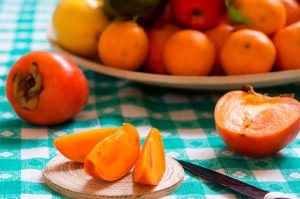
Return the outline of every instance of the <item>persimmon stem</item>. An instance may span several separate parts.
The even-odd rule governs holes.
[[[251,85],[243,85],[242,88],[242,90],[250,94],[257,94]]]
[[[30,74],[26,75],[24,71],[20,71],[15,74],[12,81],[13,81],[14,89],[14,93],[13,93],[16,100],[23,108],[26,108],[31,110],[35,109],[38,105],[39,100],[39,96],[42,90],[42,77],[38,72],[38,67],[37,63],[33,62],[29,70]]]

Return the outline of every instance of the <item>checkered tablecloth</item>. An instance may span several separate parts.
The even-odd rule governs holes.
[[[5,96],[5,83],[7,74],[10,68],[19,57],[31,51],[40,50],[51,50],[46,38],[45,30],[57,2],[53,0],[0,0],[0,198],[44,199],[59,198],[64,198],[63,196],[54,192],[46,186],[41,175],[42,170],[50,159],[58,154],[52,143],[53,138],[85,129],[109,126],[118,126],[125,122],[129,122],[137,126],[142,138],[146,136],[151,127],[155,127],[161,130],[167,155],[197,163],[264,189],[283,192],[300,197],[300,135],[287,147],[276,155],[263,159],[256,159],[246,158],[235,154],[229,150],[220,138],[215,130],[213,115],[214,106],[221,93],[179,90],[147,86],[119,79],[112,78],[84,70],[89,82],[91,94],[86,108],[70,122],[59,126],[45,127],[31,125],[19,119],[9,105]],[[217,185],[186,174],[183,184],[177,191],[166,197],[170,199],[193,198],[242,198]],[[294,92],[300,100],[300,85],[293,84],[280,87],[259,90],[273,94]]]

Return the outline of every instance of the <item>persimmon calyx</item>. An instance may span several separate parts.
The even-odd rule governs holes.
[[[34,62],[33,62],[30,68],[30,73],[26,74],[22,71],[17,72],[14,76],[13,79],[14,90],[13,93],[16,100],[22,107],[28,109],[32,110],[36,108],[38,105],[39,100],[39,96],[42,90],[42,78],[41,74],[38,73],[38,64]]]
[[[243,85],[242,88],[243,91],[248,93],[251,94],[258,96],[266,97],[270,97],[268,95],[264,94],[265,95],[256,92],[252,86],[250,85]],[[294,98],[295,96],[295,94],[293,93],[286,93],[278,95],[278,97],[285,97]]]

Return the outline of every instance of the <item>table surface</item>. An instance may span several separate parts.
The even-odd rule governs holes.
[[[129,122],[137,126],[143,140],[152,126],[161,130],[167,155],[202,165],[267,190],[278,191],[300,197],[300,135],[287,147],[271,157],[260,159],[253,159],[237,155],[228,149],[216,132],[214,124],[213,113],[215,103],[222,93],[196,91],[178,90],[147,86],[119,79],[115,79],[88,71],[83,69],[89,80],[90,96],[88,104],[82,112],[75,117],[73,121],[58,126],[44,127],[31,125],[19,119],[10,106],[5,96],[5,81],[9,69],[19,57],[31,51],[51,49],[46,39],[45,29],[58,0],[0,0],[0,198],[18,198],[35,199],[64,198],[63,196],[49,189],[45,184],[41,175],[42,170],[50,159],[58,154],[52,143],[53,138],[86,129],[110,126],[119,126],[124,122]],[[184,182],[180,188],[165,198],[243,198],[215,184],[194,177],[186,172]],[[294,92],[300,100],[300,84],[291,84],[286,86],[264,89],[260,92],[267,92],[273,95],[281,93]]]

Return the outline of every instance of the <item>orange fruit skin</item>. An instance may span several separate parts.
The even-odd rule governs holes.
[[[280,29],[284,27],[286,23],[286,12],[283,3],[279,0],[237,0],[234,6],[246,17],[254,24],[247,24],[239,25],[236,27],[242,28],[246,28],[255,29],[263,32],[268,35],[270,35]]]
[[[147,35],[143,28],[136,23],[129,21],[123,21],[121,22],[115,22],[108,26],[102,34],[98,43],[99,56],[101,60],[105,65],[116,68],[128,70],[136,70],[142,65],[145,60],[147,54],[149,43]]]
[[[284,6],[286,11],[287,16],[286,25],[289,25],[296,22],[300,20],[300,5],[297,0],[282,0]]]
[[[276,62],[277,67],[281,70],[287,70],[300,69],[300,22],[297,22],[280,30],[274,35],[273,40],[275,46],[277,50],[277,64]]]
[[[222,47],[223,47],[224,44],[229,35],[234,31],[234,27],[228,24],[221,24],[217,26],[205,32],[205,33],[213,43],[215,46],[217,56],[216,57],[216,61],[212,71],[212,75],[223,75],[224,73],[221,63],[219,55]]]
[[[270,72],[272,68],[276,58],[276,50],[272,42],[266,35],[261,32],[254,30],[242,29],[244,30],[239,30],[231,34],[226,41],[223,46],[220,53],[220,57],[221,63],[226,74],[231,75],[253,74],[260,73],[265,73]]]
[[[149,41],[149,49],[146,60],[145,65],[147,71],[158,74],[167,74],[167,72],[165,68],[165,64],[163,58],[163,53],[165,45],[166,42],[169,37],[177,31],[181,29],[180,28],[174,25],[170,24],[164,24],[166,25],[157,26],[150,29],[148,33]]]
[[[63,55],[56,53],[41,51],[34,52],[31,52],[23,56],[13,65],[8,74],[6,81],[6,95],[9,102],[13,109],[20,118],[33,124],[40,125],[55,125],[66,121],[70,119],[80,112],[84,108],[87,103],[89,95],[89,90],[88,81],[78,66],[72,61]],[[15,87],[13,79],[17,72],[23,72],[28,75],[33,62],[38,63],[38,72],[42,77],[42,92],[38,95],[39,102],[37,108],[30,110],[20,105],[14,95],[14,91]]]
[[[263,157],[271,155],[275,153],[290,143],[297,135],[299,131],[300,115],[300,103],[294,99],[286,97],[275,97],[266,99],[254,97],[247,93],[242,91],[231,91],[219,99],[216,105],[214,113],[216,128],[220,136],[230,149],[240,154],[253,157]],[[257,109],[262,108],[265,110],[256,112]],[[255,117],[250,115],[257,113]]]
[[[164,61],[168,72],[173,75],[184,76],[191,76],[208,75],[212,69],[215,59],[215,49],[214,45],[210,39],[203,33],[199,31],[195,30],[182,30],[177,32],[170,37],[165,45],[164,54]]]

